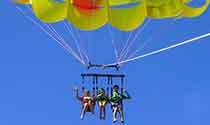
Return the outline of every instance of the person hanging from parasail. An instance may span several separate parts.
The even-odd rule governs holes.
[[[114,123],[117,122],[117,116],[118,112],[120,115],[120,119],[123,124],[124,122],[124,116],[122,104],[123,104],[123,100],[127,99],[131,99],[130,95],[128,93],[124,88],[123,93],[120,93],[119,91],[119,87],[118,85],[114,85],[112,94],[110,98],[110,102],[112,107],[113,117],[113,121]]]
[[[106,94],[105,89],[101,88],[101,90],[100,88],[97,94],[96,99],[96,100],[98,103],[100,111],[100,119],[101,119],[105,120],[106,116],[106,106],[109,101],[109,98]]]
[[[95,101],[95,97],[94,92],[91,97],[90,92],[89,90],[84,90],[86,91],[82,93],[82,96],[79,96],[79,89],[77,88],[75,88],[76,97],[80,102],[81,100],[82,105],[82,109],[81,116],[80,115],[81,120],[83,120],[86,113],[87,112],[91,112],[92,114],[93,116],[94,114]]]

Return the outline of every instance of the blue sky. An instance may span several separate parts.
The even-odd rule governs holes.
[[[94,119],[88,114],[83,122],[79,118],[80,112],[80,103],[76,101],[73,95],[73,87],[80,84],[80,73],[87,72],[85,68],[72,57],[67,54],[59,45],[42,32],[38,28],[27,21],[24,18],[9,1],[0,1],[1,14],[0,28],[0,58],[0,125],[7,125],[70,125],[99,124],[103,125],[112,124],[110,108],[108,111],[108,118],[105,122]],[[132,100],[125,102],[125,112],[126,124],[130,125],[138,123],[140,125],[178,125],[209,125],[210,105],[210,80],[209,73],[210,75],[209,58],[210,48],[209,44],[210,38],[205,38],[196,43],[184,46],[156,55],[126,64],[119,72],[127,74],[126,87],[132,96]],[[163,47],[200,35],[210,32],[209,24],[210,18],[210,8],[202,16],[193,19],[169,20],[151,20],[149,24],[138,38],[134,46],[141,45],[141,41],[151,40],[145,48],[138,54],[142,54]],[[90,33],[81,33],[84,44],[92,61],[100,63],[109,63],[114,61],[114,55],[111,43],[107,36],[106,26],[101,29]],[[115,40],[119,39],[124,40],[126,36],[116,31]],[[120,42],[119,49],[124,42]],[[103,73],[108,71],[99,71]],[[64,36],[68,35],[64,32]]]

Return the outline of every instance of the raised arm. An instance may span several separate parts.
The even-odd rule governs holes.
[[[123,95],[123,99],[131,99],[131,97],[129,93],[128,93],[124,88],[123,93],[122,97]]]
[[[76,88],[74,88],[75,95],[78,100],[81,100],[81,97],[79,95],[79,90],[76,86]]]

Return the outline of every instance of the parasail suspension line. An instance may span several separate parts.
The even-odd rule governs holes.
[[[54,34],[52,30],[50,29],[49,29],[53,34],[52,34],[48,31],[40,24],[29,16],[26,15],[24,11],[20,8],[16,6],[16,8],[18,11],[19,12],[28,20],[33,23],[33,24],[37,26],[45,33],[51,38],[54,40],[71,55],[75,57],[81,64],[85,65],[85,64],[77,55],[74,51],[65,45],[64,44],[58,37],[57,35],[56,37],[56,34]],[[55,36],[53,36],[53,35],[55,35]]]
[[[182,46],[188,44],[195,42],[198,42],[198,40],[203,39],[209,37],[210,37],[210,33],[208,33],[206,34],[192,38],[193,39],[189,39],[177,44],[174,44],[170,46],[164,48],[151,52],[150,52],[146,54],[142,55],[129,59],[119,62],[119,64],[122,64],[137,60],[144,58],[148,56],[154,55],[168,50]]]

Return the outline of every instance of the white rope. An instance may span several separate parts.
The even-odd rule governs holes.
[[[65,21],[64,22],[64,26],[67,30],[70,35],[72,36],[74,43],[75,41],[76,46],[81,58],[83,58],[80,47],[79,46],[78,42],[76,38],[71,30]]]
[[[144,24],[142,27],[143,28],[138,29],[140,30],[138,31],[137,32],[134,36],[134,39],[130,41],[127,47],[123,53],[121,55],[119,59],[121,61],[126,58],[127,58],[128,52],[129,54],[130,49],[133,45],[138,37],[144,30],[146,27],[150,22],[150,20],[149,20],[145,23]]]
[[[144,42],[143,43],[141,46],[132,53],[129,55],[127,59],[133,58],[136,54],[145,48],[152,39],[149,39]]]
[[[114,50],[116,61],[118,61],[118,56],[119,58],[118,53],[118,52],[115,42],[112,31],[111,32],[110,26],[107,26],[109,37],[110,35],[112,46]]]
[[[70,50],[71,50],[74,55],[78,55],[72,50],[72,48],[68,46],[64,39],[63,40],[62,35],[61,37],[58,33],[51,25],[47,24],[42,24],[44,25],[48,28],[57,40],[64,46]]]
[[[69,48],[69,52],[70,50],[72,54],[78,57],[82,60],[83,63],[85,63],[84,59],[81,57],[79,57],[69,44],[67,42],[64,38],[65,37],[61,36],[62,35],[57,32],[57,31],[52,25],[43,23],[42,24],[48,28],[52,33],[59,41],[60,42],[65,46],[67,47],[68,50]],[[27,9],[31,12],[33,12],[31,8],[28,6],[27,5]]]
[[[66,49],[68,49],[75,55],[79,57],[76,53],[72,48],[71,46],[70,48],[70,46],[67,42],[57,31],[53,26],[49,24],[45,24],[47,28],[51,30],[52,34],[53,32],[54,34],[57,38],[57,40],[58,38],[60,42],[66,47],[68,48]],[[84,64],[84,60],[80,57],[80,58]]]
[[[163,52],[174,48],[188,44],[194,42],[198,42],[198,40],[203,39],[209,37],[210,37],[210,33],[208,33],[203,35],[187,40],[186,40],[180,43],[172,45],[168,47],[163,48],[149,53],[142,55],[129,59],[119,62],[118,64],[123,64],[133,61],[141,59],[146,57],[149,56]],[[114,64],[107,64],[109,65],[113,65],[117,63],[112,63]]]
[[[63,48],[71,55],[75,57],[79,62],[85,65],[83,61],[76,55],[64,45],[62,45],[64,44],[60,42],[62,41],[60,41],[49,32],[40,24],[33,19],[29,16],[26,15],[24,11],[20,8],[16,6],[16,8],[18,11],[19,12],[27,19],[33,23],[33,24],[37,26],[45,33],[51,38],[54,40]]]
[[[118,60],[119,60],[119,62],[122,57],[124,52],[128,45],[133,33],[136,33],[134,31],[136,30],[132,30],[131,33],[130,31],[127,39],[123,47],[120,52]]]
[[[84,47],[84,45],[81,45],[83,43],[85,43],[83,39],[82,40],[83,36],[82,38],[81,33],[78,32],[80,31],[76,29],[75,31],[75,35],[76,33],[78,37],[78,41],[80,41],[80,45],[82,48],[81,49],[82,54],[84,55],[88,62],[89,64],[89,59],[90,61],[88,54],[87,56],[87,51]],[[72,29],[71,27],[72,31],[74,31],[73,28]]]
[[[82,50],[79,44],[79,42],[73,32],[73,31],[69,25],[64,21],[64,26],[70,35],[72,36],[73,40],[74,41],[76,46],[81,58],[84,60],[85,60],[83,56],[83,54],[88,62],[89,62],[89,59],[85,52]]]
[[[109,34],[111,39],[112,47],[113,47],[116,60],[117,63],[119,61],[118,57],[119,59],[119,54],[116,46],[115,41],[113,34],[113,31],[111,30],[109,25],[107,25]],[[112,23],[111,9],[111,7],[109,1],[110,0],[105,0],[107,1],[106,5],[107,4],[108,13],[108,17]]]
[[[67,49],[65,50],[72,52],[70,53],[76,57],[79,57],[82,61],[84,64],[84,60],[76,54],[76,53],[67,42],[64,38],[64,37],[60,35],[62,34],[59,34],[57,30],[51,25],[46,23],[41,23],[48,28],[51,32],[52,34],[50,35],[54,35],[60,43],[61,44],[62,44],[66,47],[63,49]],[[33,13],[33,9],[32,11],[31,7],[27,6],[27,8],[29,11]],[[38,22],[34,20],[37,24]],[[48,32],[49,34],[51,33],[49,32]],[[31,19],[33,20],[32,17]],[[44,27],[43,28],[44,30]]]

